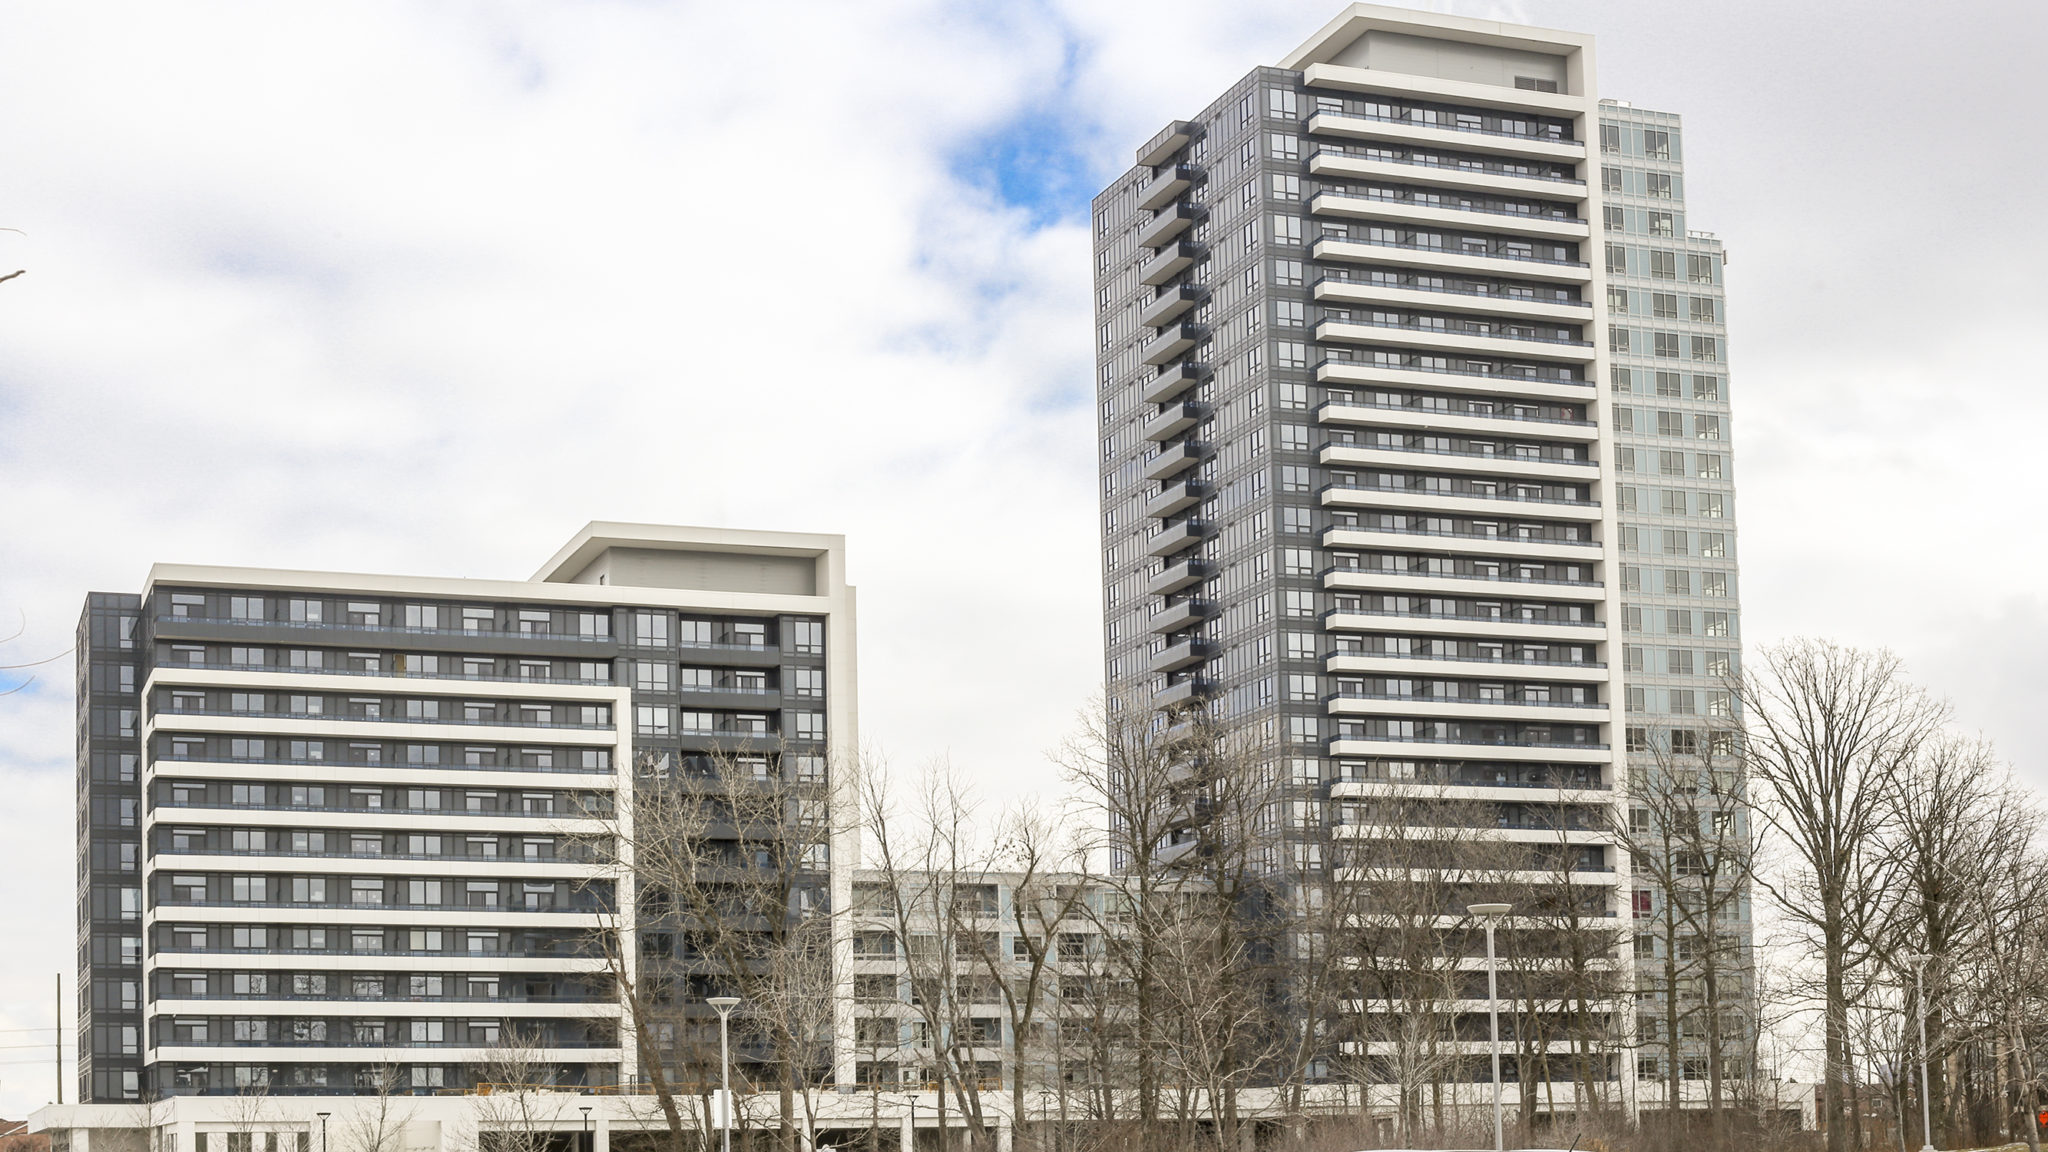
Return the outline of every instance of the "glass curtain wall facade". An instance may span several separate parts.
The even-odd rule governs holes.
[[[1708,822],[1703,829],[1682,831],[1668,849],[1674,857],[1722,848],[1747,853],[1751,832],[1742,804],[1734,737],[1739,705],[1729,680],[1740,672],[1741,629],[1723,247],[1715,235],[1688,226],[1682,128],[1679,116],[1606,100],[1599,109],[1610,376],[1614,418],[1629,772],[1647,794],[1631,822],[1653,836],[1677,812],[1663,788],[1686,768],[1709,767],[1729,782],[1710,791],[1696,814],[1692,800],[1675,806]],[[1666,966],[1678,977],[1682,1042],[1676,1072],[1687,1082],[1707,1079],[1702,968],[1710,957],[1717,969],[1719,1032],[1731,1052],[1745,1053],[1754,1028],[1749,890],[1744,882],[1691,896],[1711,909],[1673,908],[1664,886],[1639,875],[1634,898],[1641,995],[1639,1036],[1646,1044],[1637,1074],[1653,1082],[1668,1075]],[[1737,1056],[1723,1054],[1725,1076],[1747,1075]],[[1688,887],[1712,886],[1713,877],[1696,873],[1681,881]]]

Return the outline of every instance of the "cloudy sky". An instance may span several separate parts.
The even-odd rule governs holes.
[[[0,601],[1,664],[64,652],[86,590],[134,590],[154,560],[521,578],[589,518],[844,532],[861,590],[862,735],[904,767],[947,756],[993,799],[1056,785],[1043,753],[1066,733],[1099,674],[1086,201],[1154,130],[1300,42],[1338,11],[1330,0],[1027,0],[1023,3],[79,4],[10,4],[0,70],[0,226],[0,271],[29,270],[0,287]],[[2048,423],[2048,373],[2028,350],[2048,311],[2048,241],[2029,215],[2048,183],[2036,79],[2048,35],[2037,3],[1828,4],[1459,1],[1447,10],[1596,33],[1603,94],[1687,116],[1691,221],[1726,240],[1748,642],[1804,633],[1893,648],[2036,781],[2048,781],[2034,695],[2048,671],[2048,603],[2030,428]],[[73,969],[70,670],[63,660],[0,705],[0,863],[13,946],[0,951],[0,1116],[51,1098],[46,1054],[51,974]]]

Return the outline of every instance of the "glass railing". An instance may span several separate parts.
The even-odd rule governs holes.
[[[1316,238],[1316,243],[1332,242],[1465,257],[1519,261],[1566,267],[1589,268],[1585,262],[1492,251],[1477,251],[1447,247],[1404,244],[1339,235],[1325,234]]]

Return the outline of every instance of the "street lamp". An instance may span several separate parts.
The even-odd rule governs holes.
[[[328,1152],[327,1121],[331,1113],[323,1111],[316,1113],[321,1123],[321,1152]]]
[[[1467,913],[1483,920],[1486,938],[1492,1071],[1492,1097],[1496,1152],[1504,1152],[1504,1132],[1501,1065],[1498,1018],[1497,967],[1495,947],[1495,920],[1511,911],[1511,905],[1503,903],[1468,904]]]
[[[916,1145],[915,1116],[917,1097],[915,1094],[904,1097],[908,1106],[909,1130],[909,1148],[914,1151]]]
[[[590,1115],[592,1108],[588,1106],[580,1106],[584,1128],[586,1152],[594,1152],[594,1143],[591,1138]]]
[[[740,1002],[740,998],[731,996],[708,997],[706,1002],[718,1012],[720,1022],[721,1062],[721,1082],[724,1110],[722,1118],[722,1152],[730,1152],[733,1104],[730,1086],[729,1034],[729,1015]]]
[[[1921,1152],[1934,1152],[1931,1137],[1931,1130],[1928,1061],[1928,1046],[1925,1015],[1926,1005],[1924,973],[1926,964],[1933,958],[1930,954],[1906,954],[1903,958],[1914,965],[1920,1052],[1920,1080],[1923,1120],[1923,1144]]]

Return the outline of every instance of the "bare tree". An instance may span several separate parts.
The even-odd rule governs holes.
[[[784,1147],[810,1138],[817,1090],[830,1078],[834,912],[829,885],[830,854],[842,827],[831,772],[855,770],[795,747],[756,752],[647,753],[636,766],[636,786],[582,843],[634,915],[637,949],[628,955],[616,920],[594,937],[619,988],[639,1062],[676,1149],[690,1143],[681,1092],[695,1087],[704,1115],[709,1115],[709,1090],[717,1081],[715,1021],[701,1002],[712,991],[739,996],[744,1003],[734,1016],[736,1092],[761,1077],[775,1097]],[[749,1046],[765,1058],[747,1060]]]
[[[501,1028],[498,1040],[486,1048],[484,1057],[469,1070],[476,1089],[472,1119],[475,1129],[472,1152],[548,1152],[556,1129],[574,1096],[541,1088],[550,1071],[542,1057],[542,1043],[538,1034],[526,1027],[513,1025]]]
[[[1787,875],[1759,878],[1787,920],[1803,929],[1821,964],[1825,1067],[1821,1101],[1829,1152],[1844,1152],[1851,1138],[1845,1099],[1851,1083],[1848,1012],[1853,971],[1868,958],[1868,946],[1895,863],[1884,847],[1893,811],[1891,799],[1895,783],[1946,719],[1946,710],[1905,681],[1898,659],[1889,653],[1860,651],[1817,640],[1801,640],[1764,648],[1739,685],[1750,733],[1745,749],[1757,810],[1768,827],[1787,845],[1793,866]]]
[[[402,1094],[400,1069],[391,1065],[381,1065],[366,1069],[358,1087],[368,1088],[367,1096],[358,1100],[355,1108],[336,1125],[342,1152],[404,1152],[404,1133],[413,1116],[413,1109]]]

